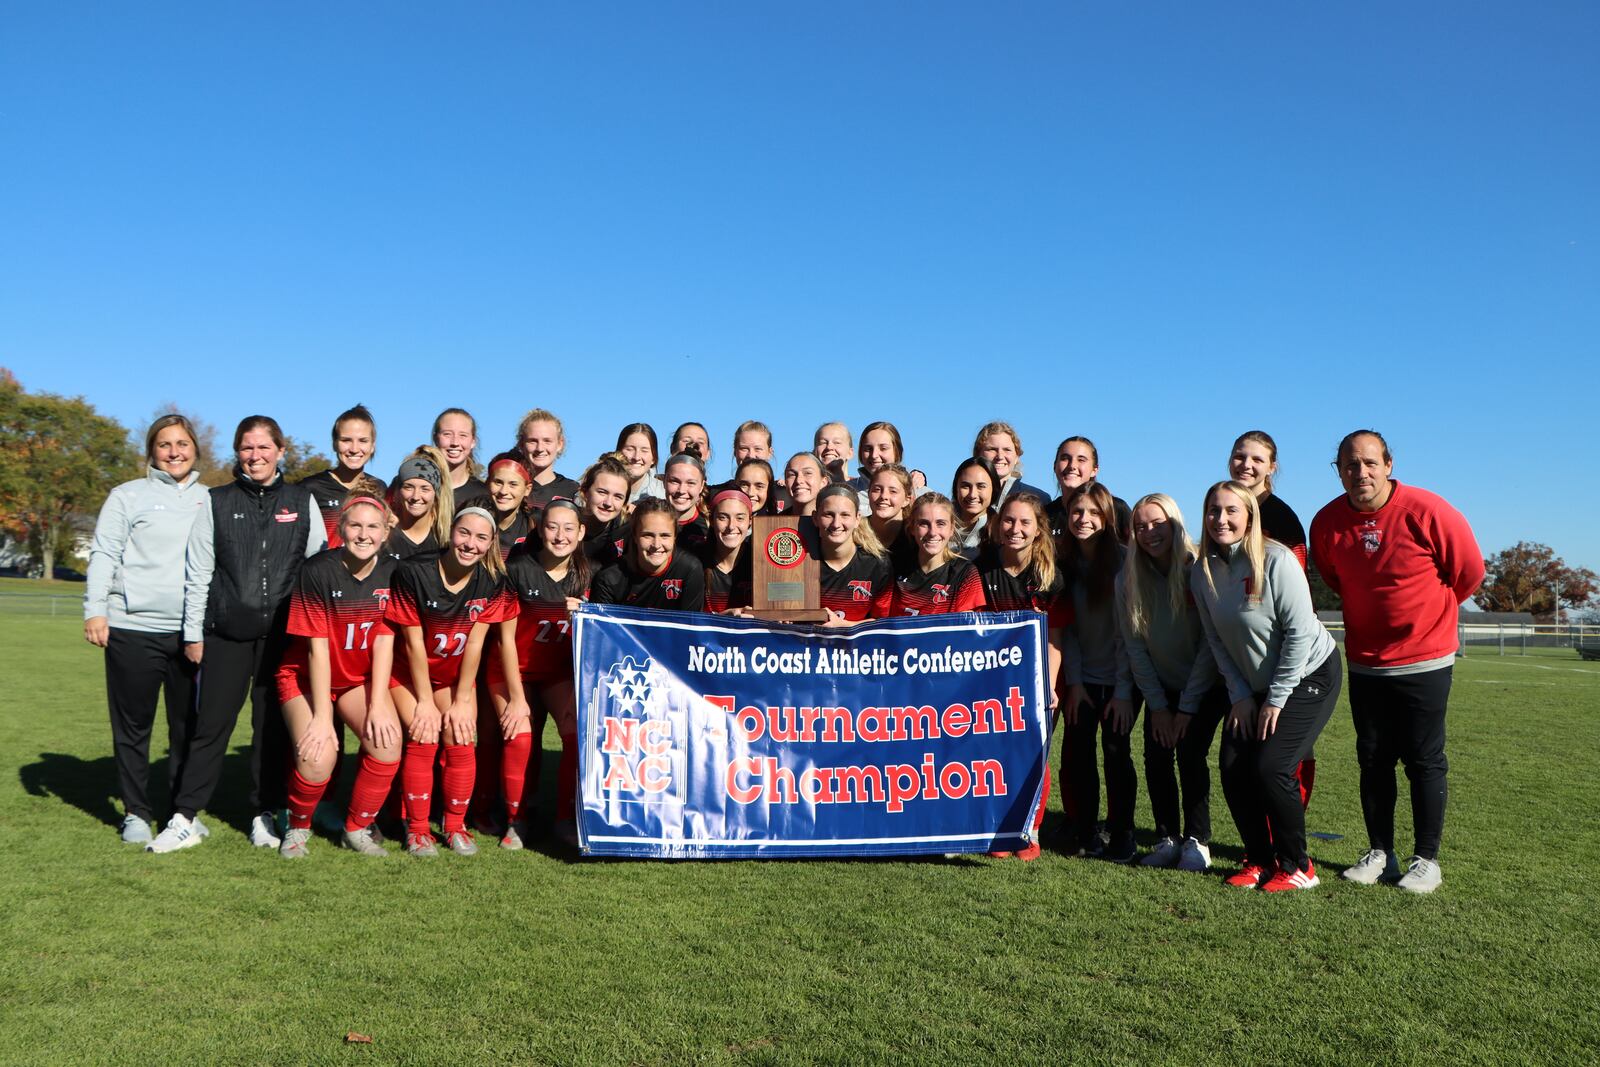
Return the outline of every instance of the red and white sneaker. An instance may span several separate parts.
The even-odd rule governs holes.
[[[1267,881],[1261,886],[1262,890],[1269,893],[1312,888],[1320,883],[1313,866],[1309,863],[1304,871],[1289,872],[1280,869]]]
[[[1258,888],[1269,878],[1269,871],[1264,867],[1247,860],[1241,870],[1225,879],[1227,885],[1245,888]]]

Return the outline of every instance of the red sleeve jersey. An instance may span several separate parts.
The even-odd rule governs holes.
[[[381,552],[366,578],[358,581],[344,565],[342,550],[326,550],[304,563],[290,598],[286,633],[295,638],[280,667],[280,673],[291,672],[297,677],[297,689],[302,693],[309,692],[308,639],[325,638],[329,648],[331,688],[335,694],[362,684],[370,675],[371,647],[376,638],[391,633],[384,616],[389,601],[395,562]]]
[[[821,603],[824,608],[841,614],[847,621],[858,622],[868,618],[887,618],[891,613],[895,585],[888,560],[883,557],[876,557],[858,549],[846,566],[836,570],[825,561],[819,560]]]
[[[1348,660],[1353,665],[1377,668],[1402,666],[1452,656],[1457,649],[1458,607],[1477,589],[1485,574],[1481,551],[1465,518],[1445,501],[1432,493],[1394,482],[1389,500],[1375,512],[1358,512],[1343,495],[1322,508],[1312,522],[1311,551],[1319,573],[1342,598]]]
[[[349,491],[334,476],[331,470],[325,470],[302,479],[300,483],[308,490],[318,509],[324,525],[329,548],[341,547],[342,541],[338,534],[338,523],[342,506]]]
[[[518,610],[515,636],[519,669],[525,682],[544,682],[572,676],[573,669],[569,614],[562,585],[551,577],[532,552],[517,552],[508,561],[507,584],[517,598]],[[490,679],[500,679],[502,666],[499,656],[495,655],[489,661]]]
[[[985,609],[984,590],[977,570],[970,561],[959,557],[945,563],[931,572],[924,572],[919,568],[898,578],[895,584],[891,608],[892,616],[921,615],[978,611]]]
[[[472,627],[478,622],[493,624],[518,616],[518,600],[511,590],[479,567],[475,567],[461,589],[453,593],[446,589],[436,559],[407,561],[395,573],[386,618],[396,633],[395,676],[409,686],[411,679],[406,642],[402,627],[420,626],[428,660],[429,681],[438,689],[455,684]]]
[[[697,558],[677,551],[661,574],[635,574],[630,562],[625,560],[604,569],[592,582],[591,601],[598,604],[619,604],[644,608],[701,612],[705,610],[705,575],[703,566]]]
[[[1269,495],[1258,500],[1263,535],[1282,544],[1292,552],[1304,570],[1307,565],[1307,550],[1305,530],[1294,511],[1277,496]]]
[[[1049,587],[1043,586],[1031,565],[1015,576],[1010,574],[1001,563],[998,553],[990,551],[981,555],[978,565],[988,610],[997,611],[1035,610],[1046,615],[1048,629],[1063,629],[1072,623],[1073,615],[1072,599],[1065,592],[1064,578],[1058,571]]]

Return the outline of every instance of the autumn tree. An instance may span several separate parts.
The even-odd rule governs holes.
[[[1588,568],[1572,568],[1548,546],[1532,542],[1520,542],[1485,559],[1486,578],[1474,598],[1485,611],[1526,612],[1536,615],[1553,614],[1558,602],[1571,610],[1586,604],[1600,591],[1600,576]]]
[[[115,420],[98,414],[84,398],[26,392],[13,374],[0,367],[0,524],[42,561],[44,578],[52,575],[57,551],[70,544],[74,533],[88,530],[111,488],[137,475],[140,465],[138,449],[130,444],[126,429]]]

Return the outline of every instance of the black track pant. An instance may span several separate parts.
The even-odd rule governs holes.
[[[1410,784],[1416,855],[1436,860],[1441,839],[1447,796],[1447,762],[1445,754],[1445,714],[1454,668],[1446,667],[1413,675],[1379,676],[1350,672],[1350,700],[1355,728],[1362,808],[1371,849],[1394,850],[1394,811],[1397,799],[1395,764],[1402,761]]]
[[[237,641],[210,635],[205,638],[195,715],[187,753],[174,801],[174,810],[190,817],[209,804],[219,782],[233,728],[247,694],[252,708],[251,790],[250,803],[253,811],[274,810],[286,806],[288,735],[277,696],[274,676],[283,651],[282,637]]]
[[[1137,789],[1137,776],[1131,756],[1131,733],[1120,734],[1101,721],[1101,716],[1114,694],[1113,686],[1085,684],[1089,702],[1080,709],[1076,724],[1063,724],[1066,731],[1062,776],[1073,796],[1073,832],[1076,844],[1086,845],[1094,835],[1099,803],[1100,782],[1095,751],[1095,735],[1098,730],[1105,770],[1107,801],[1106,829],[1113,835],[1132,831]]]
[[[1189,721],[1184,733],[1175,748],[1163,748],[1153,736],[1152,716],[1146,708],[1144,760],[1145,777],[1158,837],[1178,837],[1180,815],[1180,783],[1182,835],[1195,838],[1200,844],[1208,844],[1211,837],[1209,752],[1218,726],[1230,708],[1225,688],[1219,686],[1207,693],[1196,713],[1187,717]],[[1167,692],[1167,707],[1177,709],[1179,701],[1178,692]]]
[[[185,659],[180,633],[152,633],[112,627],[105,652],[107,694],[119,791],[126,812],[152,823],[157,821],[148,794],[150,741],[158,700],[164,693],[169,746],[168,770],[170,790],[175,793],[188,737],[188,724],[193,711],[196,668]]]
[[[1296,770],[1331,717],[1342,683],[1342,658],[1337,648],[1299,684],[1283,705],[1273,734],[1264,741],[1238,737],[1224,724],[1219,763],[1223,790],[1250,862],[1265,865],[1271,856],[1283,870],[1304,870],[1310,862],[1306,849],[1305,823]],[[1264,694],[1255,695],[1258,708],[1264,703]]]

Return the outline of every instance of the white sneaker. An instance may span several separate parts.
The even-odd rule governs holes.
[[[305,858],[309,853],[308,845],[312,832],[309,827],[301,828],[291,827],[285,832],[278,850],[281,857],[287,859]]]
[[[199,844],[208,833],[199,823],[180,814],[173,814],[166,827],[145,848],[146,852],[159,853],[168,853]]]
[[[1343,879],[1363,885],[1371,885],[1381,882],[1395,882],[1401,877],[1396,854],[1380,849],[1370,849],[1361,856],[1356,864],[1345,869],[1341,875]]]
[[[1211,858],[1208,846],[1201,843],[1194,837],[1186,837],[1181,844],[1181,853],[1176,864],[1176,869],[1188,872],[1199,872],[1207,870],[1210,866]]]
[[[1412,893],[1425,894],[1433,892],[1443,882],[1438,862],[1413,855],[1407,862],[1407,871],[1398,881],[1399,888]]]
[[[142,817],[132,814],[127,814],[121,824],[121,839],[124,843],[135,844],[148,844],[153,839],[153,833],[150,824]]]
[[[276,817],[274,813],[269,811],[262,811],[252,821],[249,833],[249,839],[252,846],[259,848],[279,848],[281,840],[276,831]]]
[[[353,831],[342,831],[342,842],[345,847],[362,855],[380,857],[386,856],[387,852],[378,842],[373,825],[362,829]]]
[[[1141,859],[1141,865],[1156,867],[1171,867],[1180,859],[1181,848],[1177,840],[1169,836],[1161,839],[1148,854]]]

